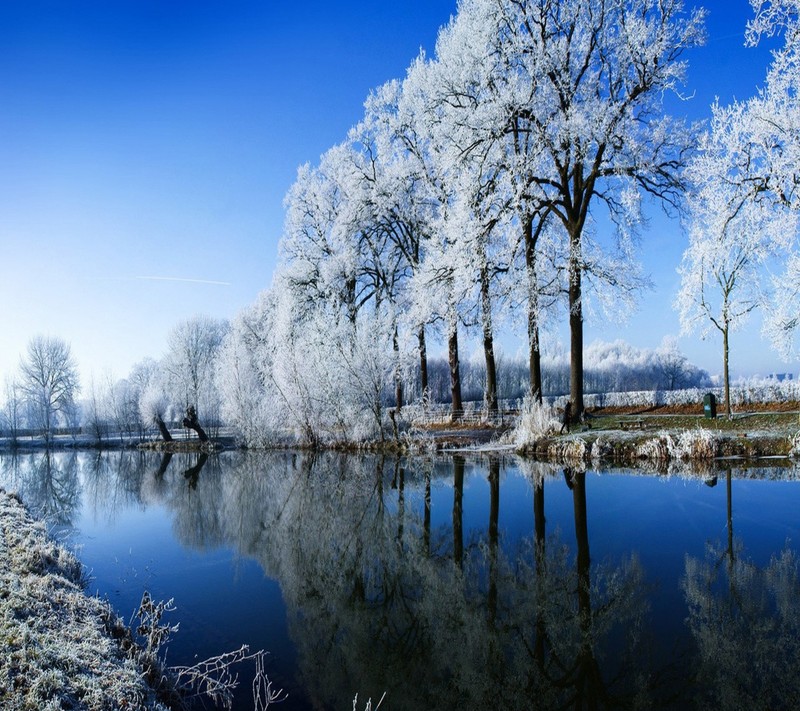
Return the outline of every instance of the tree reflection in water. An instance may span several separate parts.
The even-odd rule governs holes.
[[[200,551],[232,546],[240,556],[255,559],[268,577],[279,581],[296,656],[298,681],[314,708],[347,708],[355,693],[375,699],[386,691],[390,708],[684,708],[688,707],[739,708],[745,698],[750,708],[783,708],[798,700],[798,683],[792,673],[800,656],[800,611],[796,555],[788,549],[761,570],[734,547],[731,484],[727,472],[728,536],[726,548],[710,547],[705,562],[687,556],[682,584],[688,609],[677,610],[677,627],[689,614],[687,639],[696,643],[690,658],[666,657],[663,640],[655,640],[649,610],[651,587],[635,554],[595,560],[592,554],[593,479],[584,471],[513,459],[352,457],[338,454],[278,453],[267,456],[227,453],[223,456],[126,452],[97,456],[58,455],[58,467],[37,455],[7,467],[33,499],[68,522],[80,496],[78,468],[82,474],[84,504],[111,517],[120,507],[158,504],[171,510],[173,533],[183,546]],[[529,534],[514,538],[503,526],[502,512],[516,508],[502,486],[511,471],[528,479],[532,500],[524,525]],[[546,520],[546,501],[569,503],[555,526]],[[266,605],[249,611],[253,618],[277,613]]]
[[[704,561],[686,556],[684,578],[682,584],[689,610],[688,625],[697,643],[698,655],[697,667],[698,693],[704,707],[724,710],[753,709],[800,709],[800,676],[797,669],[800,656],[800,580],[798,555],[788,545],[762,568],[748,559],[741,543],[734,538],[733,517],[732,475],[729,468],[726,473],[727,529],[727,546],[723,550],[719,544],[709,543]]]
[[[78,455],[74,452],[53,452],[46,450],[29,454],[16,454],[5,458],[5,475],[6,487],[16,491],[35,516],[43,519],[51,526],[67,526],[71,525],[81,500],[81,492],[78,474]]]
[[[175,512],[175,531],[186,545],[197,548],[235,542],[241,554],[257,558],[267,575],[279,579],[288,611],[290,631],[299,653],[302,684],[316,704],[334,707],[357,692],[375,697],[387,690],[394,708],[437,708],[522,707],[535,697],[543,708],[564,705],[634,706],[634,700],[650,693],[647,671],[625,665],[632,658],[642,659],[638,631],[647,608],[641,569],[635,558],[614,566],[590,565],[584,472],[571,472],[578,557],[574,561],[570,545],[554,533],[547,539],[544,518],[544,486],[562,486],[557,469],[542,468],[534,480],[533,534],[512,551],[504,550],[500,525],[502,463],[497,457],[477,465],[457,456],[450,462],[296,454],[271,458],[269,468],[259,459],[243,457],[228,476],[206,466],[188,485],[184,477],[160,476],[173,484],[161,494]],[[468,468],[485,470],[489,488],[489,516],[480,535],[473,530],[465,545],[463,510],[465,475]],[[453,485],[452,526],[431,527],[431,481],[445,473]],[[423,491],[421,511],[409,506],[407,486]]]

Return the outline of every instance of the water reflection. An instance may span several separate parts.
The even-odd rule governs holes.
[[[798,555],[788,545],[782,552],[773,555],[766,566],[759,566],[749,559],[742,543],[734,538],[733,520],[732,474],[730,469],[725,473],[727,514],[727,539],[725,549],[717,543],[709,543],[704,560],[686,556],[685,575],[682,584],[689,612],[688,625],[696,641],[698,653],[698,695],[706,707],[718,709],[791,709],[800,707],[800,678],[797,673],[800,656],[800,580]]]
[[[726,481],[726,541],[709,544],[704,558],[685,554],[657,532],[655,546],[676,553],[675,577],[661,579],[662,570],[646,570],[640,554],[654,556],[641,540],[624,541],[609,555],[608,532],[590,525],[632,484],[625,477],[604,478],[601,498],[601,478],[582,470],[503,458],[400,459],[286,452],[262,458],[234,452],[219,456],[117,452],[111,454],[3,460],[6,478],[16,478],[23,498],[64,523],[72,521],[81,499],[93,517],[114,520],[127,508],[165,507],[171,517],[173,535],[188,550],[207,552],[230,546],[240,556],[257,560],[267,577],[278,580],[285,608],[277,610],[256,599],[225,601],[233,608],[248,604],[252,618],[285,615],[298,662],[294,674],[307,699],[296,692],[286,707],[341,708],[350,706],[355,692],[378,699],[386,690],[389,708],[543,708],[743,708],[791,708],[798,699],[800,684],[793,675],[800,657],[800,601],[796,554],[788,547],[760,568],[748,558],[744,542],[734,536],[732,470],[703,471],[694,489],[674,487],[682,506]],[[650,535],[647,510],[663,492],[642,488],[653,500],[642,498],[623,515],[638,517],[642,541]],[[666,620],[651,613],[659,585],[682,595]],[[504,512],[521,512],[523,517],[510,524]],[[169,569],[159,572],[168,587]],[[598,533],[605,546],[596,554]]]
[[[81,493],[78,475],[78,455],[73,452],[51,452],[46,450],[41,452],[27,455],[15,454],[4,457],[3,476],[5,487],[16,491],[36,515],[57,526],[70,526],[81,501]]]

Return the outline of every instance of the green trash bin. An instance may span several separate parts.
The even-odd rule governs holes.
[[[704,397],[703,406],[704,414],[705,418],[715,419],[717,415],[716,412],[716,399],[714,393],[707,393]]]

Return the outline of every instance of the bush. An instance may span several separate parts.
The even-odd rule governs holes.
[[[512,435],[514,443],[518,449],[524,449],[535,446],[541,440],[559,432],[560,424],[555,416],[555,412],[552,406],[538,402],[528,393],[523,400],[517,423]]]

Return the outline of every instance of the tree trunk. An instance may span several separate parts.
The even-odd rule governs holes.
[[[451,414],[454,421],[460,419],[463,413],[463,408],[461,392],[460,371],[460,367],[458,347],[458,339],[457,316],[452,319],[450,331],[448,338],[448,353],[450,370],[451,392]]]
[[[463,491],[465,463],[463,458],[459,456],[454,456],[453,460],[454,482],[453,490],[454,494],[453,511],[452,515],[453,521],[453,530],[454,562],[460,568],[463,563]]]
[[[430,557],[431,549],[431,473],[430,469],[426,469],[425,474],[424,512],[423,523],[423,546],[426,556]]]
[[[577,423],[582,419],[584,409],[583,392],[583,333],[582,300],[580,246],[580,237],[571,237],[572,247],[572,252],[569,263],[569,314],[570,336],[570,398],[572,405],[572,416]]]
[[[543,393],[541,367],[541,354],[539,344],[539,332],[537,323],[531,323],[529,313],[529,357],[530,389],[534,400],[540,404],[543,402]]]
[[[208,437],[198,421],[195,407],[191,405],[187,408],[186,415],[183,420],[183,426],[187,428],[191,429],[197,433],[198,437],[201,442],[208,442]]]
[[[402,376],[400,366],[400,354],[398,332],[396,325],[395,327],[393,337],[393,349],[395,357],[395,371],[394,375],[395,381],[395,395],[396,413],[399,415],[401,411],[403,403],[403,389]]]
[[[542,389],[541,358],[539,338],[538,314],[539,310],[535,255],[536,241],[533,230],[533,220],[531,216],[526,216],[523,224],[527,275],[528,281],[528,311],[527,326],[529,342],[529,374],[531,394],[538,403],[542,403]]]
[[[573,483],[573,500],[577,554],[576,561],[578,577],[578,605],[582,630],[587,630],[591,620],[590,587],[590,554],[587,515],[586,490],[586,472],[567,470],[564,474],[570,477]]]
[[[425,329],[424,325],[420,327],[418,334],[418,348],[420,363],[420,389],[423,405],[427,407],[429,396],[428,371],[426,340]]]
[[[483,343],[486,367],[486,378],[485,401],[487,409],[490,415],[495,415],[498,410],[497,381],[496,368],[493,346],[493,332],[488,268],[484,265],[480,271],[481,305],[483,336]]]
[[[208,457],[207,453],[202,452],[199,457],[197,463],[192,467],[184,471],[184,476],[189,483],[190,489],[195,489],[197,485],[200,473],[206,462]]]
[[[730,394],[729,361],[729,325],[726,320],[723,330],[723,347],[724,359],[723,368],[724,390],[724,394],[726,406],[726,413],[729,420],[732,419],[732,412]]]
[[[500,459],[492,457],[489,462],[490,512],[488,532],[489,554],[489,586],[487,598],[487,604],[490,624],[494,624],[497,616],[498,600],[498,558],[499,536],[500,479]]]
[[[163,441],[168,442],[172,441],[173,439],[160,414],[156,414],[154,417],[154,421],[157,426],[162,437]]]
[[[729,467],[726,472],[726,490],[727,512],[727,535],[729,564],[732,565],[735,561],[732,512],[732,493],[731,470]]]
[[[592,626],[590,553],[587,515],[586,490],[586,472],[570,472],[573,483],[573,496],[577,553],[576,557],[578,610],[581,635],[581,641],[578,655],[573,666],[574,671],[575,707],[595,709],[601,705],[600,699],[607,698],[603,679],[594,651],[594,638]]]
[[[544,668],[546,632],[546,625],[544,615],[544,603],[545,555],[545,515],[544,478],[540,478],[534,482],[534,496],[533,494],[535,537],[536,589],[537,610],[536,617],[536,636],[534,646],[534,658],[540,670]]]
[[[167,470],[171,461],[173,454],[172,452],[165,452],[162,457],[159,467],[155,474],[155,479],[161,479]]]

